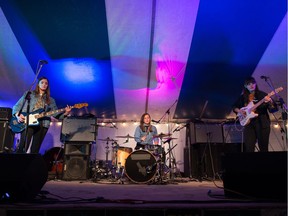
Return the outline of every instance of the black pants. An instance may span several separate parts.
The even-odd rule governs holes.
[[[49,128],[44,127],[41,125],[37,126],[30,126],[25,130],[21,133],[20,142],[17,151],[17,153],[26,153],[28,150],[32,139],[31,149],[30,147],[30,153],[39,153],[40,148],[43,141],[47,133],[48,129]],[[26,137],[26,130],[28,130],[27,135],[27,140]]]
[[[263,127],[258,121],[252,121],[251,123],[244,127],[244,140],[245,152],[254,152],[256,143],[258,142],[259,151],[264,152],[268,152],[269,141],[270,131],[270,125],[268,126]]]

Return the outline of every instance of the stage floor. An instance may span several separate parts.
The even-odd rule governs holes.
[[[198,181],[194,179],[176,177],[171,179],[167,178],[160,181],[153,181],[149,183],[136,183],[127,178],[121,180],[117,179],[92,179],[79,181],[50,180],[45,183],[40,192],[32,201],[27,202],[1,203],[0,215],[14,216],[19,215],[54,215],[68,216],[71,215],[162,215],[265,215],[277,215],[282,216],[287,214],[287,205],[286,201],[265,200],[260,199],[234,198],[225,197],[222,181]]]

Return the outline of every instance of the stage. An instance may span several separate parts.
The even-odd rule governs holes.
[[[287,205],[286,201],[281,201],[265,199],[256,199],[244,197],[240,198],[230,198],[225,196],[223,186],[223,182],[220,180],[213,181],[209,180],[200,181],[193,179],[178,177],[173,179],[166,178],[161,181],[153,181],[149,183],[141,184],[133,182],[125,176],[122,180],[110,178],[92,179],[80,181],[48,180],[44,185],[38,195],[32,201],[10,202],[2,202],[1,205],[0,215],[14,216],[17,215],[44,215],[42,216],[57,215],[65,216],[72,215],[159,215],[244,215],[286,215]]]

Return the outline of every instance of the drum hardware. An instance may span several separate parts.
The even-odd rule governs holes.
[[[158,155],[159,158],[160,159],[156,161],[157,167],[158,167],[159,179],[156,179],[155,183],[158,184],[165,184],[168,183],[164,181],[164,174],[165,160],[165,156],[163,156],[167,154],[161,154],[164,152],[162,152]],[[161,133],[158,135],[153,136],[153,138],[159,138],[160,140],[160,150],[163,151],[164,147],[163,149],[163,144],[164,144],[162,140],[163,137],[169,136],[172,134],[165,134]]]
[[[47,165],[48,173],[49,174],[51,174],[54,180],[58,180],[61,179],[63,171],[63,163],[64,149],[61,147],[54,147],[45,152],[45,153],[43,156],[44,159]],[[48,176],[49,178],[49,175]]]
[[[105,161],[105,167],[104,165],[105,172],[104,176],[108,177],[112,175],[112,172],[109,165],[108,157],[109,151],[110,153],[109,146],[109,142],[112,142],[112,147],[113,149],[117,148],[118,144],[117,145],[117,140],[111,139],[108,137],[104,139],[99,139],[97,140],[106,141],[106,148],[105,146],[106,150],[105,155],[106,156]],[[114,167],[112,163],[112,169],[115,169],[115,165],[114,163]]]
[[[170,180],[174,181],[174,170],[177,170],[176,160],[174,156],[172,151],[177,145],[178,144],[174,145],[171,149],[171,145],[170,143],[172,139],[172,138],[170,139],[168,139],[164,142],[168,142],[169,148],[166,154],[165,155],[169,154],[169,164],[170,176]],[[172,166],[173,163],[173,168]]]

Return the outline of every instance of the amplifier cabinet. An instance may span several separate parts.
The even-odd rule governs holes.
[[[0,153],[3,152],[8,152],[8,153],[13,151],[13,147],[15,134],[10,130],[9,123],[8,121],[1,121],[0,119]]]
[[[221,124],[209,123],[190,123],[190,129],[191,143],[204,143],[210,141],[208,142],[217,143],[222,143],[223,141],[223,129]]]
[[[62,142],[72,142],[70,141],[79,142],[90,142],[95,140],[97,135],[97,119],[95,118],[72,117],[71,117],[70,117],[63,119],[62,124],[60,140]]]
[[[237,124],[233,123],[234,124],[224,124],[223,127],[224,143],[242,143],[243,141],[243,128],[238,122]]]
[[[7,121],[9,121],[12,116],[12,109],[7,107],[0,107],[0,120]]]

